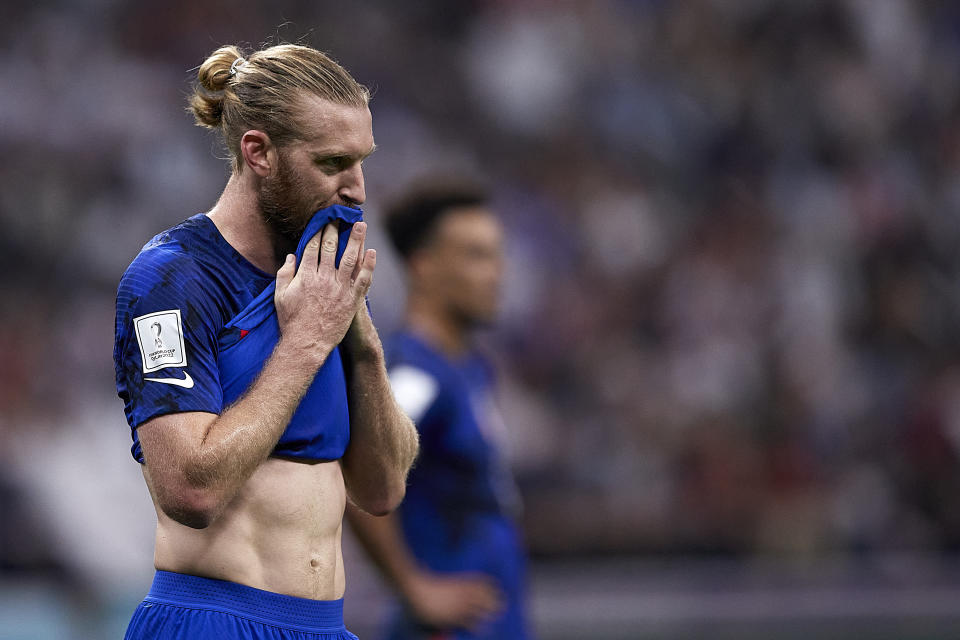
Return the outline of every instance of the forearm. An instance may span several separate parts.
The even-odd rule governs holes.
[[[394,513],[383,517],[373,517],[348,504],[346,515],[357,538],[370,558],[385,578],[403,599],[409,611],[421,623],[434,629],[473,629],[503,609],[503,596],[497,583],[491,576],[473,572],[436,573],[419,562],[403,535],[399,519]]]
[[[190,486],[210,491],[221,505],[228,503],[262,461],[267,458],[285,429],[320,366],[304,355],[302,350],[291,346],[281,339],[257,378],[244,395],[211,422],[183,471],[185,480]]]
[[[377,516],[387,513],[398,505],[405,492],[406,476],[418,452],[418,436],[412,421],[404,414],[395,401],[386,371],[382,346],[367,312],[364,308],[358,315],[343,348],[347,374],[351,432],[350,444],[342,460],[345,481],[352,500],[362,509]]]

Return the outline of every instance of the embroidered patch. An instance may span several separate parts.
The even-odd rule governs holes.
[[[150,372],[169,367],[186,367],[186,359],[180,310],[174,309],[165,311],[155,312],[138,317],[133,320],[142,358],[144,374]]]

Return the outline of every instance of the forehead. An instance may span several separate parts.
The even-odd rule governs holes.
[[[302,96],[298,106],[300,113],[302,135],[305,142],[319,149],[329,147],[333,150],[345,151],[351,153],[364,154],[370,151],[374,144],[371,113],[367,106],[358,107],[338,104],[316,96]]]
[[[452,208],[438,221],[435,234],[437,238],[446,241],[501,243],[503,231],[500,221],[488,206],[465,206]]]

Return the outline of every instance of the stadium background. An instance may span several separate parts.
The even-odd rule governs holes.
[[[0,40],[0,639],[116,638],[150,580],[153,515],[114,390],[111,358],[115,286],[124,267],[149,236],[212,204],[227,176],[220,149],[183,111],[192,69],[219,44],[300,41],[330,52],[375,93],[372,108],[379,151],[366,165],[369,218],[382,258],[371,299],[382,330],[396,325],[403,281],[376,222],[382,204],[410,179],[436,170],[473,172],[490,182],[509,228],[509,280],[502,323],[484,339],[501,353],[504,413],[513,429],[512,456],[526,505],[524,522],[533,559],[533,613],[543,638],[907,638],[960,636],[960,508],[960,285],[958,267],[960,176],[960,5],[952,2],[716,0],[390,2],[44,1],[6,0]],[[348,544],[348,621],[365,638],[384,605],[384,589]]]

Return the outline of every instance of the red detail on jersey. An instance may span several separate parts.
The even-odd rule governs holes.
[[[243,329],[241,329],[240,332],[240,339],[244,338],[245,336],[249,334],[249,330]]]

